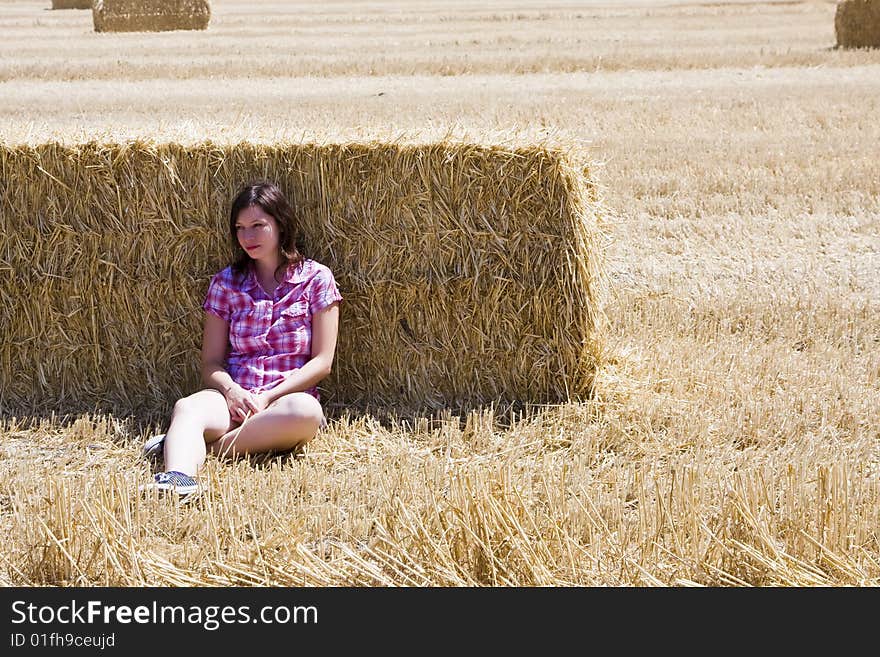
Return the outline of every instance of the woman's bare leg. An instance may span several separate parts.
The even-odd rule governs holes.
[[[203,465],[206,455],[206,442],[213,441],[227,433],[233,426],[225,398],[218,390],[205,389],[176,401],[164,443],[164,459],[166,471],[176,471],[194,476]]]
[[[264,410],[251,417],[242,424],[226,432],[215,441],[208,441],[207,449],[213,454],[227,457],[273,451],[286,451],[305,444],[315,436],[324,419],[323,411],[318,400],[308,393],[299,392],[286,395],[276,400]]]

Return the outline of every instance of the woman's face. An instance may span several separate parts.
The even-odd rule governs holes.
[[[279,231],[277,221],[259,206],[249,206],[241,211],[236,220],[237,239],[240,245],[253,260],[267,259],[273,259],[279,254]]]

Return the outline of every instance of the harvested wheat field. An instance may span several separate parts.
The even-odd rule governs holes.
[[[880,586],[880,175],[880,48],[836,48],[835,1],[439,2],[210,2],[210,24],[199,30],[97,34],[89,11],[48,11],[48,2],[0,0],[0,323],[0,584],[7,586],[788,586]],[[209,458],[201,475],[208,492],[187,506],[136,493],[158,465],[140,459],[143,440],[164,427],[176,397],[196,390],[201,295],[225,256],[224,213],[237,185],[254,172],[276,175],[304,208],[309,249],[338,268],[343,296],[338,362],[325,387],[329,423],[301,453],[230,462]]]

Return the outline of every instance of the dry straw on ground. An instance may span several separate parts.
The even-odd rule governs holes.
[[[93,5],[93,0],[52,0],[52,9],[91,9]]]
[[[139,141],[120,144],[43,145],[0,148],[0,190],[6,201],[0,209],[0,265],[7,273],[0,282],[0,313],[6,337],[0,356],[0,400],[6,409],[55,408],[63,412],[92,408],[163,413],[174,399],[197,389],[203,298],[211,275],[228,263],[227,211],[230,200],[243,183],[259,177],[277,181],[301,211],[304,253],[332,267],[344,298],[335,372],[322,385],[327,406],[429,409],[464,407],[479,403],[554,402],[589,395],[600,354],[602,301],[606,284],[602,203],[588,171],[562,151],[538,145],[513,148],[448,142],[424,144],[376,143],[325,145],[159,145]]]
[[[277,457],[257,462],[209,460],[202,475],[208,490],[191,504],[178,505],[170,498],[137,495],[137,485],[147,479],[147,465],[136,458],[141,439],[127,420],[85,416],[64,427],[51,417],[27,428],[13,420],[0,422],[0,584],[18,586],[619,586],[689,585],[730,586],[878,586],[877,531],[880,500],[876,464],[840,458],[834,444],[777,449],[767,456],[715,442],[655,455],[633,436],[633,420],[590,402],[549,408],[500,429],[491,411],[469,413],[464,423],[448,415],[408,426],[385,427],[369,416],[341,417],[309,446],[306,458]]]
[[[870,47],[875,48],[880,47],[880,0],[844,0],[837,5],[835,16],[835,27],[838,47],[861,48]]]
[[[205,0],[96,0],[93,7],[93,23],[96,32],[123,32],[185,30],[205,30],[210,22],[211,11],[209,3]]]

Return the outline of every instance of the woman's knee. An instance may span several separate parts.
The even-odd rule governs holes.
[[[218,400],[214,398],[221,393],[213,390],[200,390],[200,391],[179,399],[174,403],[172,416],[182,416],[194,418],[204,418],[215,414]]]
[[[200,405],[193,395],[192,395],[178,399],[175,403],[172,412],[173,416],[191,416],[199,413]]]
[[[287,416],[294,420],[309,424],[313,424],[316,428],[320,426],[324,420],[324,416],[322,408],[319,401],[312,396],[306,393],[294,393],[285,396],[277,400],[273,406],[273,411]]]

